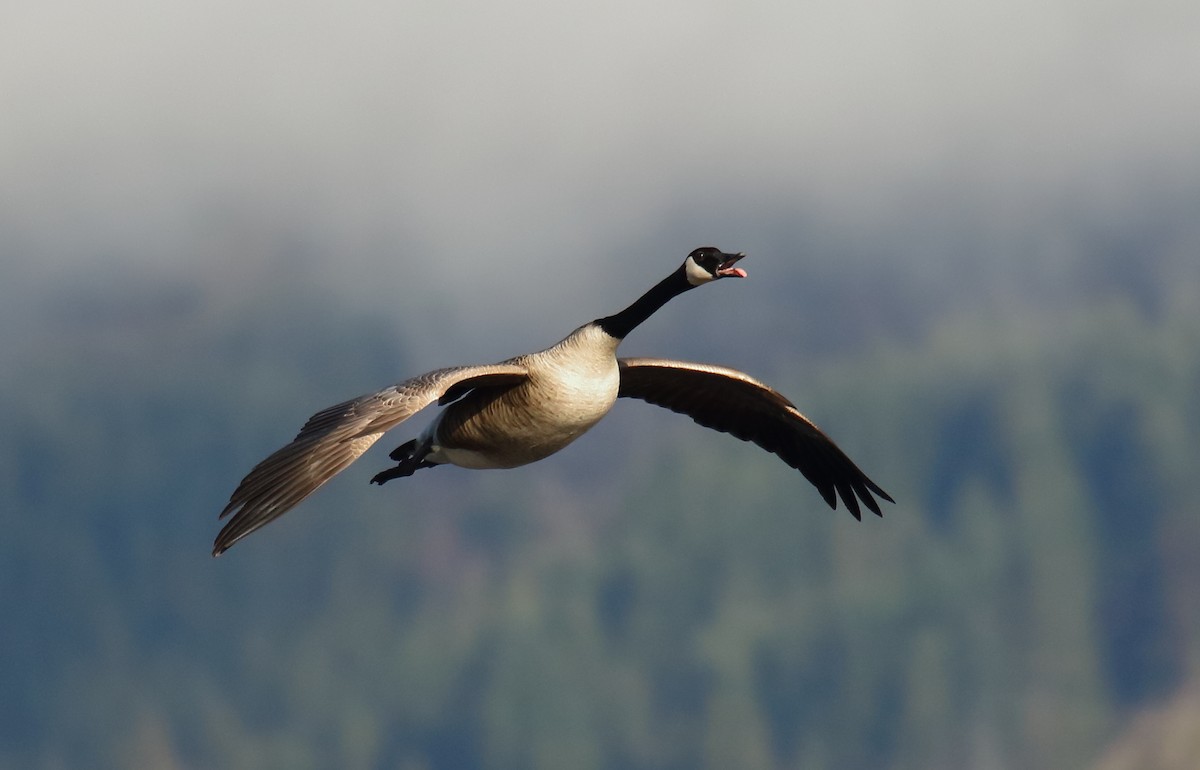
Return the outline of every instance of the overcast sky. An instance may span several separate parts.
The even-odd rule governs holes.
[[[157,270],[235,276],[294,247],[328,279],[377,291],[420,270],[425,297],[458,296],[462,281],[494,283],[519,302],[532,301],[549,286],[575,285],[592,270],[621,298],[662,273],[687,249],[705,242],[755,252],[765,220],[817,221],[849,233],[945,206],[1015,228],[1054,206],[1116,210],[1195,188],[1200,159],[1200,5],[1193,0],[1063,0],[710,2],[313,2],[112,0],[103,3],[10,0],[0,12],[0,213],[4,258],[60,270],[117,261]]]

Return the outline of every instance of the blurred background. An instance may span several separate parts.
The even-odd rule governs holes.
[[[1188,0],[971,2],[476,2],[15,1],[0,11],[0,765],[5,768],[647,768],[1193,768],[1200,765],[1200,522],[1194,495],[1200,442],[1200,6]],[[619,310],[703,244],[749,252],[747,279],[682,296],[634,333],[622,352],[717,362],[744,370],[784,391],[898,500],[882,520],[829,511],[805,479],[769,455],[653,406],[624,402],[586,438],[545,462],[508,472],[437,469],[379,489],[366,482],[428,418],[415,419],[292,513],[213,561],[216,517],[240,477],[321,407],[439,366],[499,359],[554,343],[581,322]]]

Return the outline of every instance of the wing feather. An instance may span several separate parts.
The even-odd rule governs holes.
[[[870,511],[881,516],[882,512],[872,493],[890,502],[894,502],[886,492],[865,475],[834,442],[780,393],[740,371],[714,365],[650,358],[619,358],[621,374],[619,397],[635,398],[687,415],[700,425],[749,441],[778,456],[790,466],[800,471],[815,487],[829,506],[836,510],[838,495],[855,519],[861,518],[860,500]]]
[[[306,421],[293,441],[270,455],[251,470],[234,491],[219,518],[231,517],[214,541],[213,555],[218,556],[239,540],[288,511],[359,457],[384,433],[451,391],[457,396],[473,388],[511,386],[527,378],[527,368],[517,363],[506,362],[492,365],[454,367],[436,370],[372,393],[331,406],[316,413]]]

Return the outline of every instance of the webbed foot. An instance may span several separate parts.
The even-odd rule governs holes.
[[[414,439],[402,445],[391,452],[389,457],[399,462],[396,466],[383,471],[377,474],[371,479],[371,483],[381,485],[392,479],[410,476],[421,468],[432,467],[438,464],[424,459],[429,450],[428,445],[418,446],[418,440]]]

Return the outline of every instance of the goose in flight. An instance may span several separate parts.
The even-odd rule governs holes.
[[[321,410],[307,420],[294,440],[256,465],[236,488],[219,518],[231,517],[215,539],[213,555],[218,556],[242,538],[287,512],[359,457],[385,433],[433,402],[445,407],[421,435],[399,446],[389,456],[397,464],[375,475],[371,482],[381,484],[425,468],[448,463],[466,468],[511,468],[541,460],[566,446],[598,422],[620,397],[635,398],[687,415],[701,425],[759,445],[802,473],[815,487],[830,507],[836,509],[838,497],[856,519],[861,517],[860,502],[877,515],[883,515],[873,494],[893,503],[892,498],[857,467],[837,445],[780,393],[740,371],[713,365],[654,358],[616,358],[617,347],[629,333],[675,296],[718,279],[747,276],[736,263],[746,255],[704,246],[691,252],[679,267],[624,310],[582,325],[552,347],[497,363],[439,369]]]

